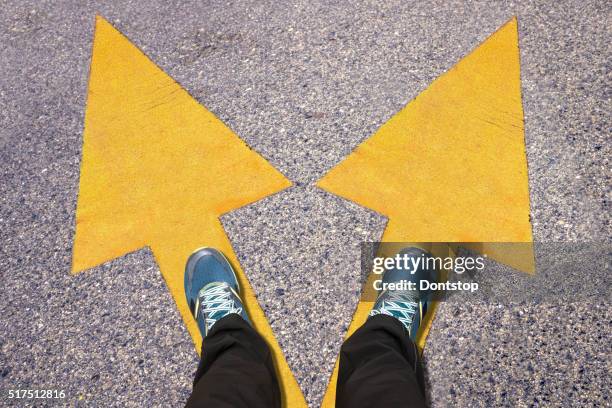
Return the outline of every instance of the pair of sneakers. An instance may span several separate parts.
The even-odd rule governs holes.
[[[212,248],[202,248],[195,251],[187,261],[184,281],[187,301],[203,337],[207,335],[217,321],[230,314],[240,315],[244,320],[250,323],[249,319],[240,297],[240,287],[233,268],[222,253]],[[430,293],[418,291],[400,290],[382,290],[378,295],[370,316],[381,315],[391,316],[400,321],[407,331],[412,339],[415,340],[418,329],[427,311],[430,300]],[[432,280],[431,271],[419,267],[414,271],[396,268],[385,271],[382,279],[383,287],[390,283],[407,282],[415,282],[417,288],[420,280]],[[400,251],[400,256],[428,258],[432,256],[418,248],[410,247]]]

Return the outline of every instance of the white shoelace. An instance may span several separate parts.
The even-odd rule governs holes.
[[[380,315],[378,314],[388,315],[396,318],[409,330],[412,323],[413,319],[419,308],[418,303],[408,296],[408,300],[406,300],[407,296],[404,292],[404,294],[394,292],[390,292],[387,299],[383,300],[380,305],[376,309],[372,309],[369,316]]]
[[[196,306],[196,314],[200,308],[204,314],[207,331],[214,325],[218,319],[214,316],[218,314],[220,319],[231,313],[242,314],[242,307],[236,307],[233,291],[230,286],[224,283],[220,283],[220,284],[212,286],[201,291],[198,296],[198,303]]]

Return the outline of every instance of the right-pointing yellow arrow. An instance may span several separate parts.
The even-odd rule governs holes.
[[[317,183],[323,189],[354,201],[389,217],[392,233],[386,232],[385,240],[433,242],[468,242],[531,241],[528,182],[523,129],[517,29],[517,20],[513,19],[469,55],[439,78]]]
[[[523,127],[517,21],[513,18],[470,54],[439,78],[317,183],[321,188],[386,215],[389,221],[382,240],[386,242],[532,242],[529,215],[529,191]],[[514,247],[528,249],[522,253],[508,252],[492,243],[477,246],[496,259],[527,272],[533,272],[533,256],[530,245]],[[371,306],[371,302],[360,302],[348,334],[352,332],[363,323]],[[336,370],[324,399],[324,406],[334,406]],[[418,343],[423,344],[426,331]]]

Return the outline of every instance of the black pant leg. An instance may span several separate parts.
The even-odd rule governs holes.
[[[416,345],[409,337],[403,325],[395,318],[384,315],[378,315],[369,318],[341,347],[336,396],[336,408],[385,407],[385,408],[416,407],[426,407],[423,372]]]
[[[281,407],[281,397],[271,352],[266,342],[249,324],[236,314],[231,314],[217,321],[208,335],[203,341],[202,350],[202,357],[195,377],[193,390],[186,406],[190,408],[194,407],[217,408],[263,407],[270,408]]]

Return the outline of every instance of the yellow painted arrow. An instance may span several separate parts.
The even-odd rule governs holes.
[[[496,259],[524,271],[533,272],[534,266],[531,244],[514,247],[515,251],[505,251],[501,242],[532,242],[529,215],[529,195],[523,124],[517,22],[515,17],[446,73],[440,77],[318,182],[319,187],[388,216],[389,221],[381,241],[393,242],[485,242],[474,246]],[[373,303],[362,301],[358,306],[347,335],[363,324]],[[324,407],[334,407],[337,370],[337,364],[323,402]],[[417,342],[422,349],[432,318],[424,324]]]
[[[222,214],[286,188],[292,184],[260,156],[252,150],[215,116],[197,102],[178,84],[160,69],[103,18],[98,17],[96,21],[85,123],[83,153],[73,258],[73,271],[78,272],[146,246],[150,246],[166,282],[198,350],[201,344],[201,336],[186,303],[183,284],[185,262],[192,251],[201,246],[215,247],[223,252],[237,269],[243,299],[254,326],[266,339],[273,350],[285,406],[306,407],[305,401],[251,287],[242,271],[218,217]]]

